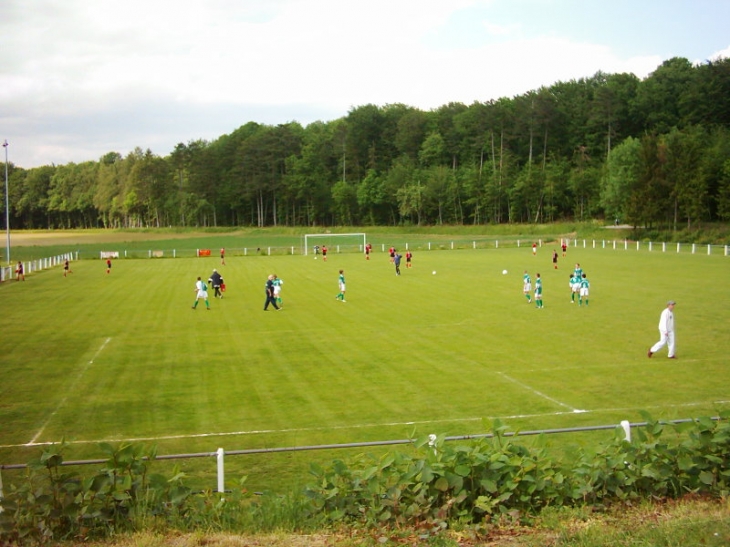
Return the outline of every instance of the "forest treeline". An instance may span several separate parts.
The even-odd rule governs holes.
[[[557,83],[518,96],[470,104],[452,103],[427,111],[401,104],[356,106],[340,119],[303,125],[294,122],[273,126],[250,122],[213,141],[197,140],[179,144],[164,158],[138,147],[126,156],[111,151],[98,160],[25,169],[9,164],[11,225],[13,229],[160,226],[287,226],[531,223],[602,218],[648,227],[691,228],[704,221],[730,220],[730,59],[693,64],[683,58],[672,58],[642,80],[631,74],[597,74],[588,78]]]

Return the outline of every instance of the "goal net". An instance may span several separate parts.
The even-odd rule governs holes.
[[[366,243],[366,233],[345,233],[343,234],[308,234],[304,235],[303,252],[305,256],[321,252],[322,247],[326,246],[329,252],[335,253],[346,252],[364,252]]]

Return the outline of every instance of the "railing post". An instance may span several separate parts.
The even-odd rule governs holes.
[[[624,429],[625,435],[625,439],[627,442],[631,442],[631,429],[630,422],[626,420],[624,420],[620,422],[621,427]]]
[[[224,481],[224,456],[225,452],[223,448],[218,448],[217,453],[217,476],[218,480],[217,489],[219,493],[225,492]]]

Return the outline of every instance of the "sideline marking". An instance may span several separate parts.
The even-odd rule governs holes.
[[[562,407],[570,410],[574,413],[583,413],[588,412],[585,410],[577,409],[573,407],[555,399],[519,381],[507,375],[502,372],[495,372],[499,375],[513,383],[533,393],[534,394],[546,399]]]
[[[537,418],[549,416],[558,416],[575,414],[573,410],[531,414],[520,414],[500,416],[489,416],[435,420],[412,421],[375,424],[360,424],[320,427],[280,429],[271,429],[225,432],[217,432],[194,434],[168,435],[153,437],[112,438],[97,440],[86,440],[64,441],[68,445],[87,444],[97,444],[103,442],[136,442],[221,437],[267,434],[295,433],[313,431],[323,431],[357,429],[380,427],[397,427],[446,423],[469,422],[479,422],[485,419],[514,419]],[[623,412],[641,410],[689,407],[712,404],[730,404],[730,400],[716,400],[718,401],[686,403],[667,405],[657,405],[637,407],[609,408],[586,410],[580,412],[596,414],[607,412]],[[61,441],[45,441],[35,443],[4,445],[0,445],[0,448],[11,448],[54,445]]]
[[[107,338],[96,352],[88,363],[81,369],[72,383],[65,391],[66,395],[61,400],[53,411],[46,420],[41,428],[29,442],[23,446],[34,446],[38,444],[47,444],[45,443],[35,443],[53,418],[66,402],[68,398],[68,393],[74,390],[81,378],[93,363],[106,346],[111,340],[111,338]]]

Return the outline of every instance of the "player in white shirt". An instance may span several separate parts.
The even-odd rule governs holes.
[[[210,310],[208,298],[207,285],[199,276],[195,284],[196,299],[192,309],[196,309],[197,306],[200,299],[204,299],[207,309]]]
[[[658,327],[660,334],[660,340],[649,349],[647,355],[651,358],[653,354],[660,350],[666,345],[668,346],[668,358],[672,359],[676,359],[675,348],[675,334],[673,310],[676,304],[674,300],[667,302],[667,306],[661,313]]]

